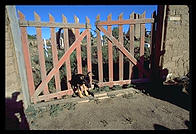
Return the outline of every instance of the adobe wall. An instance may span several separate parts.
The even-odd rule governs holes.
[[[177,77],[185,75],[189,72],[189,7],[186,5],[169,5],[168,18],[167,24],[166,35],[165,46],[163,44],[162,49],[163,51],[164,47],[165,47],[165,53],[163,57],[162,63],[162,68],[167,68],[171,77],[169,78],[171,79],[175,77]]]

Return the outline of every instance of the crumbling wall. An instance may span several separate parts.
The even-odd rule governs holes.
[[[6,98],[10,98],[12,97],[12,93],[16,92],[20,92],[20,95],[19,95],[17,100],[19,100],[23,99],[21,87],[21,82],[19,73],[18,69],[16,56],[15,51],[14,45],[10,29],[9,20],[6,11],[5,22],[5,64],[6,62],[5,67],[5,96]]]
[[[189,72],[189,7],[186,5],[169,5],[168,16],[166,32],[166,36],[165,43],[162,49],[162,50],[165,49],[165,53],[162,58],[162,68],[167,68],[169,72],[170,79],[174,78],[175,77],[179,77],[185,75]]]

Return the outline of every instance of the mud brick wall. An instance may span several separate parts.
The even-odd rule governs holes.
[[[10,98],[12,97],[12,93],[16,92],[20,92],[20,95],[19,95],[17,100],[22,100],[23,98],[21,88],[21,84],[20,77],[18,69],[17,62],[13,40],[10,29],[9,20],[6,11],[5,22],[6,22],[5,25],[5,79],[5,96],[6,98]]]
[[[189,72],[189,9],[187,5],[169,5],[168,18],[166,32],[165,46],[163,46],[165,50],[165,54],[164,54],[162,62],[162,66],[163,68],[167,68],[171,77],[169,78],[179,77],[185,75]]]

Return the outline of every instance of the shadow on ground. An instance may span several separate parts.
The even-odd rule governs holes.
[[[21,92],[15,92],[12,94],[12,98],[6,98],[5,103],[6,108],[5,111],[6,115],[5,120],[5,129],[8,130],[29,130],[29,125],[25,116],[23,105],[23,102],[21,101],[17,101],[17,98],[20,93]],[[17,116],[18,114],[18,118]]]
[[[154,129],[157,130],[171,130],[168,128],[158,124],[154,124]]]
[[[169,102],[178,106],[189,111],[191,111],[191,91],[190,82],[188,87],[181,83],[174,83],[167,85],[164,84],[159,82],[148,82],[150,83],[135,84],[136,86],[135,88],[142,91],[142,92],[158,99],[160,99]],[[186,90],[187,93],[183,92],[183,90]]]

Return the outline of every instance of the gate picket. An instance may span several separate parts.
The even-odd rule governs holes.
[[[76,49],[76,53],[77,63],[78,74],[82,74],[82,67],[81,54],[81,47],[79,44]],[[76,40],[80,34],[79,31],[79,29],[75,29],[75,34]],[[74,19],[76,24],[79,23],[79,20],[77,16],[74,16]]]
[[[50,28],[51,36],[52,53],[53,59],[53,66],[56,66],[58,61],[58,55],[57,48],[56,39],[55,28]],[[61,91],[60,79],[59,70],[59,68],[55,74],[55,78],[56,92]],[[49,22],[52,23],[54,22],[54,18],[50,13],[49,15]],[[58,98],[59,100],[60,96],[58,96]]]
[[[130,24],[129,30],[129,34],[130,46],[130,54],[133,55],[134,55],[134,24]],[[132,79],[133,77],[132,72],[133,74],[133,65],[131,61],[129,63],[129,79]],[[130,19],[134,19],[134,12],[130,15]]]
[[[109,77],[109,82],[112,81],[113,81],[113,49],[112,44],[108,39],[108,63]],[[112,34],[112,25],[108,25],[108,31],[110,34],[111,36]],[[109,14],[107,18],[108,23],[109,22],[112,20],[111,16],[112,18],[112,14]],[[112,87],[112,85],[109,86]]]
[[[24,57],[26,70],[27,76],[27,80],[28,84],[29,92],[30,97],[33,96],[33,95],[35,91],[35,89],[33,77],[32,68],[30,60],[29,50],[28,41],[26,27],[20,27],[21,31],[21,35],[22,45]],[[19,11],[18,12],[20,20],[24,21],[25,20],[25,16]],[[34,103],[36,103],[35,100]]]
[[[120,50],[119,52],[119,80],[123,80],[123,73],[124,69],[123,62],[123,54]],[[119,26],[119,43],[123,46],[124,46],[123,43],[123,26],[121,23]],[[121,13],[119,17],[119,20],[123,20],[123,14]]]
[[[67,80],[67,84],[68,90],[71,90],[71,85],[69,81],[70,79],[71,81],[71,67],[70,60],[70,56],[67,56],[67,60],[65,61],[66,63],[66,70]],[[64,35],[64,42],[65,48],[64,46],[65,53],[69,48],[69,44],[68,33],[68,29],[67,28],[63,28],[64,32],[63,37]],[[63,22],[63,23],[67,24],[67,20],[65,16],[63,15],[62,14]]]
[[[45,59],[44,56],[43,43],[42,38],[41,27],[36,27],[36,31],[38,47],[39,57],[41,72],[41,78],[42,80],[45,79],[46,75]],[[35,21],[39,21],[41,20],[39,16],[35,11],[34,14]],[[44,89],[44,92],[42,93],[46,94],[44,95],[49,94],[48,87],[47,85]]]

